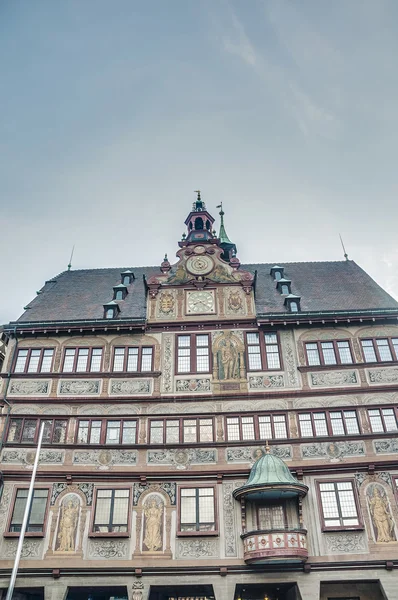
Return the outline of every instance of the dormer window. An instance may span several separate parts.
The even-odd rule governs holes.
[[[112,319],[116,317],[119,313],[120,309],[117,303],[113,300],[112,301],[108,303],[103,305],[104,307],[104,318],[107,319]]]
[[[129,286],[132,282],[134,279],[134,275],[132,271],[128,270],[121,273],[121,284],[125,286]]]
[[[277,283],[277,288],[279,292],[283,295],[289,295],[291,292],[291,281],[284,278],[281,278]]]
[[[128,292],[126,287],[123,283],[113,287],[114,293],[114,300],[119,301],[124,300]]]
[[[291,313],[296,313],[300,311],[301,310],[300,305],[300,297],[293,294],[288,294],[290,295],[286,296],[284,304],[288,309]]]
[[[274,265],[271,269],[270,271],[270,275],[274,278],[275,281],[278,281],[282,279],[284,274],[284,267],[281,267],[277,265]]]

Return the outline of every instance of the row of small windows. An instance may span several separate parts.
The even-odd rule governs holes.
[[[177,336],[176,374],[194,373],[211,373],[211,340],[209,334],[188,334]],[[248,371],[278,370],[282,368],[281,355],[278,334],[274,332],[246,332],[247,361]],[[355,363],[350,341],[346,340],[335,340],[331,341],[317,341],[305,343],[307,366],[317,366],[346,365]],[[138,346],[136,347],[114,347],[111,368],[112,372],[152,372],[154,351],[153,346]],[[103,367],[103,348],[65,348],[60,372],[101,372]],[[19,349],[14,368],[14,373],[50,373],[53,368],[54,349]],[[398,362],[398,338],[376,338],[360,340],[365,363],[384,362]]]
[[[148,444],[209,443],[216,442],[214,417],[175,418],[149,419],[148,426]],[[227,442],[282,439],[289,439],[288,418],[287,414],[263,414],[264,415],[230,416],[224,417],[225,431],[225,439]],[[305,438],[352,435],[358,435],[362,433],[356,410],[332,410],[328,411],[310,411],[297,413],[300,437]],[[122,445],[137,444],[138,419],[97,419],[79,419],[74,443],[81,444]],[[45,424],[43,442],[49,444],[65,444],[68,424],[68,419],[42,419],[27,417],[10,418],[7,437],[7,443],[36,443],[38,437],[41,421]],[[372,433],[398,432],[398,408],[367,408],[368,421]]]
[[[316,486],[322,531],[332,531],[363,529],[364,521],[354,480],[349,478],[337,480],[317,480]],[[200,486],[178,486],[177,535],[199,535],[208,534],[219,535],[219,522],[216,491],[216,485],[202,485]],[[89,532],[90,536],[111,534],[113,538],[131,535],[131,490],[129,486],[122,488],[96,488],[94,494],[92,516]],[[257,501],[255,509],[253,529],[262,530],[283,530],[289,527],[285,502],[275,502]],[[32,504],[26,531],[27,536],[44,536],[50,497],[50,490],[46,487],[38,487],[34,489]],[[28,488],[17,488],[15,494],[5,535],[18,535],[21,529],[28,493]],[[393,478],[395,492],[398,493],[398,478]]]

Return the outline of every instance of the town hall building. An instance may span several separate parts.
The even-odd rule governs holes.
[[[4,326],[4,360],[1,373],[0,403],[1,407],[0,594],[5,598],[21,529],[40,426],[44,422],[44,437],[14,598],[28,600],[398,600],[398,303],[353,261],[300,262],[241,264],[237,247],[226,234],[222,205],[218,229],[199,193],[185,221],[186,230],[176,247],[176,259],[151,267],[130,266],[79,270],[68,269],[47,281],[19,319]]]

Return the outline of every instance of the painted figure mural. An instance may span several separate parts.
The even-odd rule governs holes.
[[[161,550],[163,545],[162,535],[163,531],[163,519],[164,505],[161,499],[151,495],[146,501],[143,508],[144,516],[144,549],[153,552]]]
[[[367,492],[367,499],[375,536],[375,541],[378,543],[383,543],[396,541],[394,518],[392,517],[389,504],[385,490],[380,486],[376,484],[369,485]]]
[[[64,499],[61,506],[61,511],[57,537],[56,550],[63,552],[74,552],[76,548],[76,535],[79,516],[79,501],[74,495],[67,495]]]

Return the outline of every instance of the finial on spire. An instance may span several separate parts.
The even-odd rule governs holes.
[[[345,260],[349,260],[348,255],[345,248],[341,234],[339,234],[340,239],[344,254],[344,256]]]
[[[73,246],[70,258],[69,263],[67,267],[67,270],[70,271],[72,266],[72,262],[75,246],[74,244]]]
[[[221,220],[223,223],[223,215],[225,214],[223,210],[222,203],[223,202],[220,202],[220,206],[219,204],[216,208],[220,208],[221,209],[219,213],[219,215],[221,216]]]
[[[195,190],[195,192],[197,195],[196,203],[195,201],[193,204],[193,210],[197,212],[204,210],[206,210],[205,204],[204,203],[201,199],[201,191],[199,190]]]

